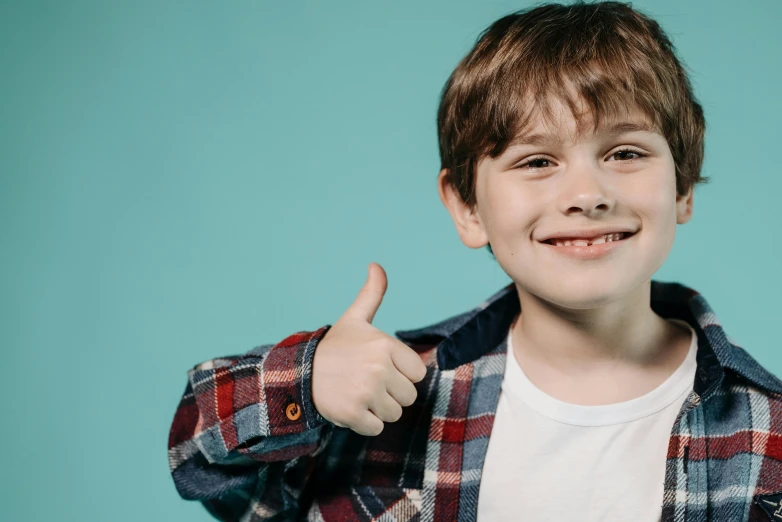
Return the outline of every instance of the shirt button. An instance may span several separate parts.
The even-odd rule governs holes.
[[[298,404],[294,403],[290,403],[286,409],[286,415],[290,421],[294,421],[298,420],[301,415],[301,410]]]

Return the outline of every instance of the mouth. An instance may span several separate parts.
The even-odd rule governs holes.
[[[542,243],[551,245],[557,247],[567,247],[571,246],[588,247],[593,245],[597,245],[609,243],[619,242],[635,235],[637,232],[618,232],[590,238],[552,238],[542,241]]]
[[[556,238],[538,242],[545,246],[545,250],[569,258],[584,261],[592,261],[600,259],[609,259],[613,257],[615,252],[619,252],[625,250],[622,246],[628,244],[633,237],[639,232],[621,232],[590,238]]]

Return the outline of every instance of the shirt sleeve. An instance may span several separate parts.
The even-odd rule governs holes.
[[[297,332],[276,344],[264,344],[243,355],[216,358],[197,365],[188,372],[188,381],[171,425],[168,446],[169,467],[178,493],[184,499],[201,501],[211,514],[221,520],[237,520],[250,511],[269,516],[298,507],[297,499],[314,466],[314,458],[328,443],[334,426],[318,413],[311,398],[312,362],[316,346],[331,326],[327,325],[317,330]]]

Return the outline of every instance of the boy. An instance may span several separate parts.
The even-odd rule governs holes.
[[[676,226],[691,219],[694,186],[702,181],[704,118],[672,46],[658,24],[625,4],[544,5],[501,18],[485,31],[445,84],[438,113],[440,155],[439,193],[465,245],[473,249],[487,246],[513,282],[472,310],[433,325],[388,336],[370,325],[387,287],[385,272],[374,263],[358,298],[336,323],[258,347],[244,355],[213,359],[194,367],[170,431],[169,462],[177,490],[186,499],[198,499],[219,520],[468,520],[706,521],[782,520],[782,383],[730,340],[703,296],[683,285],[650,280],[672,249]]]

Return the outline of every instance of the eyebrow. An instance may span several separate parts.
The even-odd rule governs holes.
[[[637,122],[621,121],[607,127],[599,129],[597,135],[607,135],[612,136],[632,132],[654,132],[654,128],[647,122]],[[542,133],[531,134],[518,136],[509,143],[509,147],[513,146],[530,145],[540,146],[558,143],[560,140],[558,136]]]

